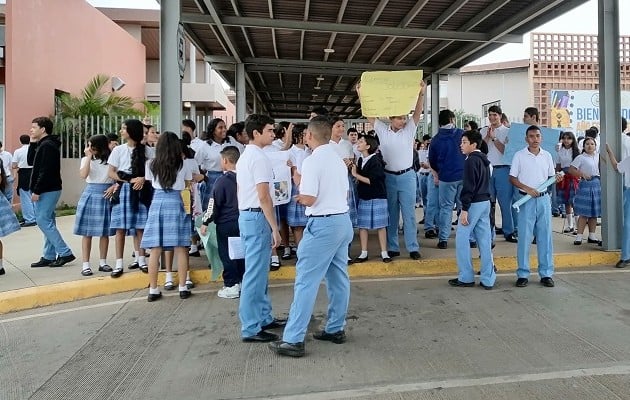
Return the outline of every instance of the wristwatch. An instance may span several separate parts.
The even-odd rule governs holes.
[[[496,142],[496,137],[493,137],[491,140],[494,142],[495,140]]]

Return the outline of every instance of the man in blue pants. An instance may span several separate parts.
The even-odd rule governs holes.
[[[303,238],[298,245],[294,297],[282,340],[269,343],[270,349],[278,354],[293,357],[301,357],[305,355],[304,340],[313,309],[320,283],[325,278],[329,302],[327,323],[324,329],[312,335],[316,339],[339,344],[345,342],[346,337],[344,329],[350,294],[350,283],[347,271],[347,248],[353,237],[352,223],[349,216],[346,196],[348,190],[347,169],[343,161],[329,143],[331,135],[331,125],[327,118],[318,116],[311,119],[304,140],[314,152],[303,161],[300,189],[297,201],[305,206],[308,219]]]

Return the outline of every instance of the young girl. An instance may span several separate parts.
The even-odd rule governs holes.
[[[573,245],[580,245],[582,242],[582,237],[587,223],[589,228],[588,243],[596,243],[601,245],[601,242],[595,235],[597,219],[601,214],[601,190],[599,166],[598,154],[596,152],[596,143],[594,139],[590,137],[586,137],[583,142],[584,149],[582,154],[575,158],[571,163],[569,170],[570,174],[580,178],[578,190],[575,197],[574,206],[575,212],[579,216],[578,223],[578,233]]]
[[[573,233],[575,229],[573,209],[574,198],[579,184],[579,178],[575,176],[568,174],[571,163],[579,154],[577,142],[573,133],[569,131],[561,133],[561,141],[557,149],[558,157],[558,161],[556,165],[556,172],[562,171],[565,173],[565,177],[561,182],[556,185],[557,191],[557,196],[560,203],[565,205],[567,225],[563,233]]]
[[[2,193],[6,190],[8,183],[7,177],[4,171],[2,160],[0,158],[0,237],[3,237],[19,230],[20,226],[11,205]],[[5,271],[3,267],[3,245],[0,239],[0,275],[4,275]]]
[[[630,265],[630,156],[624,156],[622,160],[618,163],[610,147],[607,143],[606,145],[606,149],[613,168],[620,173],[623,174],[623,181],[624,185],[623,190],[623,221],[620,259],[615,266],[617,268],[625,268]],[[625,154],[625,149],[622,149],[622,154]]]
[[[157,286],[158,266],[162,248],[173,248],[179,264],[178,272],[182,277],[186,276],[188,269],[188,247],[190,243],[191,221],[185,210],[181,192],[185,187],[187,181],[192,181],[192,171],[184,166],[181,143],[177,135],[171,132],[163,132],[158,140],[156,147],[156,158],[146,163],[146,179],[150,181],[155,193],[150,206],[146,223],[146,233],[143,237],[141,247],[151,249],[149,260],[149,276],[150,284],[148,298],[149,302],[157,300],[162,296]],[[179,295],[182,300],[190,297],[191,293],[186,284],[182,285],[180,278]]]
[[[386,228],[389,224],[389,220],[385,179],[384,163],[381,157],[375,154],[378,147],[376,138],[368,136],[363,136],[358,140],[357,149],[363,154],[357,162],[358,166],[352,163],[351,172],[358,182],[357,189],[359,200],[357,218],[361,248],[361,254],[353,260],[356,264],[368,260],[367,246],[368,242],[368,229],[377,229],[382,261],[386,263],[391,262],[386,245]]]
[[[292,134],[294,144],[290,150],[290,160],[292,165],[291,170],[293,182],[291,200],[288,206],[287,217],[288,225],[292,228],[295,241],[296,248],[302,239],[304,228],[307,222],[307,218],[305,212],[305,206],[297,202],[296,197],[299,193],[299,186],[301,182],[301,168],[303,160],[310,154],[310,150],[304,145],[304,136],[307,126],[304,124],[298,124],[294,126]]]
[[[222,175],[221,164],[221,159],[220,152],[228,141],[226,134],[227,131],[225,122],[219,118],[215,118],[210,121],[207,126],[207,138],[206,143],[199,147],[195,154],[195,159],[200,166],[205,172],[206,176],[204,188],[201,194],[202,209],[206,208],[208,204],[214,183]]]
[[[138,249],[134,251],[137,260],[128,267],[131,269],[140,268],[144,273],[148,273],[144,251],[139,245],[141,241],[146,220],[148,207],[151,202],[152,191],[150,184],[145,184],[145,164],[154,154],[152,149],[142,144],[143,134],[143,126],[141,121],[136,119],[129,119],[123,123],[120,133],[126,143],[118,146],[112,150],[108,160],[109,168],[109,175],[116,183],[109,188],[104,195],[112,200],[112,207],[110,228],[115,229],[116,263],[110,275],[115,279],[123,274],[123,258],[126,232],[134,233]]]
[[[114,181],[108,174],[109,168],[107,164],[110,153],[107,136],[103,135],[96,135],[89,138],[80,166],[79,175],[87,184],[78,202],[74,228],[74,234],[82,236],[82,253],[83,263],[81,275],[86,276],[93,275],[90,265],[90,258],[92,237],[99,237],[99,271],[112,273],[112,269],[106,262],[110,237],[115,233],[110,229],[111,203],[103,196],[109,189]]]

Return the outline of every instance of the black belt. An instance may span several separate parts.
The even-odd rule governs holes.
[[[497,165],[492,167],[494,168],[493,169],[509,168],[510,168],[510,165]]]
[[[385,170],[385,172],[391,174],[396,175],[400,175],[405,173],[413,169],[413,167],[409,167],[409,168],[402,170],[397,171],[393,171]]]
[[[542,196],[547,195],[550,193],[547,191],[543,192],[539,192],[539,196]],[[527,193],[523,191],[519,190],[518,189],[519,194],[523,195],[527,195]]]
[[[430,174],[430,172],[420,172],[421,175],[426,176]]]
[[[307,217],[318,218],[325,218],[333,216],[342,215],[346,214],[345,212],[343,213],[338,213],[322,215],[310,215]]]
[[[248,208],[240,211],[258,212],[262,212],[262,208],[258,207],[254,207],[256,208]]]

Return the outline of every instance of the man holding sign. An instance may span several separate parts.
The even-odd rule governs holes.
[[[407,114],[392,115],[385,112],[394,110],[384,106],[381,112],[373,107],[365,108],[364,101],[371,106],[375,104],[374,97],[361,96],[363,92],[373,91],[374,80],[363,81],[367,73],[362,76],[363,87],[357,84],[357,92],[361,101],[363,113],[373,126],[380,141],[379,148],[385,162],[386,182],[389,218],[389,226],[387,230],[387,245],[389,257],[400,256],[400,248],[398,236],[398,219],[402,211],[405,245],[411,259],[420,260],[419,245],[417,237],[415,212],[416,182],[416,176],[413,167],[413,153],[418,122],[423,109],[425,84],[421,79],[421,71],[396,71],[399,72],[420,72],[420,86],[412,116],[408,118]],[[380,93],[380,98],[386,98],[397,95],[394,90],[389,93]],[[375,117],[389,115],[389,125]],[[403,106],[399,112],[405,113],[410,108]],[[392,79],[392,83],[388,87],[396,86],[396,80]]]

